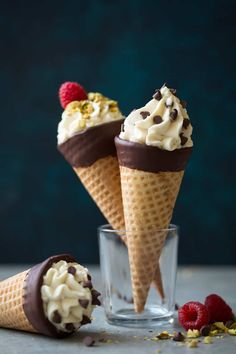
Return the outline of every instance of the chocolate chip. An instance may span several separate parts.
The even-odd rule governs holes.
[[[84,299],[80,299],[79,302],[79,303],[81,306],[82,307],[85,309],[87,308],[89,304],[89,300]]]
[[[86,336],[83,340],[83,344],[88,347],[90,347],[94,346],[95,342],[95,341],[92,337],[88,336]]]
[[[153,117],[153,120],[154,124],[159,124],[163,122],[161,121],[163,121],[161,116],[157,115]]]
[[[176,95],[177,91],[176,89],[170,88],[171,93],[174,95]]]
[[[62,319],[62,318],[58,311],[56,309],[53,314],[52,321],[57,324],[61,323]]]
[[[185,145],[188,140],[188,138],[183,135],[183,133],[180,134],[181,144],[182,146]]]
[[[92,296],[98,297],[102,294],[101,293],[94,289],[91,291]]]
[[[92,291],[91,289],[92,299],[92,305],[96,305],[100,306],[101,304],[100,300],[98,298],[101,294],[97,291],[94,289]]]
[[[87,274],[87,279],[90,280],[91,280],[91,275],[89,274]]]
[[[81,322],[81,325],[85,325],[86,324],[91,323],[91,322],[90,318],[85,315],[84,314]]]
[[[87,282],[86,280],[83,284],[83,287],[86,288],[92,289],[93,287],[92,283],[89,279]]]
[[[183,100],[180,100],[180,103],[184,109],[185,108],[187,107],[187,102]]]
[[[72,266],[71,265],[68,269],[68,273],[74,275],[76,274],[76,268]]]
[[[144,119],[151,114],[149,113],[151,112],[146,111],[142,111],[141,113],[140,111],[140,114],[142,117]]]
[[[170,112],[170,116],[171,120],[174,120],[172,121],[176,120],[177,116],[178,116],[178,112],[177,109],[172,109],[174,110]]]
[[[173,341],[182,342],[186,339],[185,338],[184,335],[180,332],[176,333],[175,332],[173,339]]]
[[[204,325],[206,326],[202,326],[200,330],[201,337],[202,336],[208,336],[210,332],[211,329],[209,325]]]
[[[187,129],[190,124],[190,120],[188,118],[184,118],[183,123],[183,128],[186,129]]]
[[[75,331],[75,327],[74,327],[73,323],[68,323],[65,325],[65,329],[70,332],[71,332]]]
[[[160,91],[161,90],[156,90],[153,96],[152,97],[157,100],[160,101],[162,99],[162,95]]]

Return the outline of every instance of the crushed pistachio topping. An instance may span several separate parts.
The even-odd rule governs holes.
[[[114,100],[112,100],[106,97],[99,93],[94,93],[92,92],[88,94],[88,98],[87,100],[75,101],[69,103],[66,107],[66,111],[67,111],[69,115],[71,115],[77,112],[81,112],[81,115],[82,113],[84,119],[88,119],[90,116],[94,111],[95,110],[93,104],[94,103],[98,104],[100,108],[100,111],[104,111],[107,107],[109,112],[117,112],[119,111],[118,102]]]
[[[212,342],[212,338],[210,336],[206,336],[206,338],[205,336],[203,342],[206,344],[211,344]]]
[[[113,112],[117,112],[119,108],[118,107],[118,102],[113,100],[108,100],[107,102],[109,109],[109,111]]]
[[[67,105],[65,110],[71,115],[79,111],[80,109],[80,101],[73,101],[71,102]]]
[[[107,99],[106,97],[101,94],[97,92],[91,92],[89,93],[88,94],[88,99],[94,102],[98,103]]]
[[[187,338],[196,338],[200,337],[200,333],[199,330],[195,329],[191,330],[190,328],[187,332]]]

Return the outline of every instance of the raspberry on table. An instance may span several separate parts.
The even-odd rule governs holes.
[[[209,313],[210,321],[211,322],[224,322],[224,323],[233,319],[233,315],[232,308],[219,296],[215,294],[210,294],[212,295],[207,296],[205,300],[205,305],[207,308]]]
[[[88,97],[86,92],[83,87],[79,84],[75,82],[65,82],[60,86],[59,93],[59,97],[61,105],[61,106],[65,109],[67,105],[71,102],[75,101],[86,100]]]
[[[205,305],[204,305],[199,302],[188,302],[179,309],[178,314],[179,322],[186,330],[191,329],[196,329],[200,330],[202,326],[207,325],[209,322],[209,314],[207,309]]]

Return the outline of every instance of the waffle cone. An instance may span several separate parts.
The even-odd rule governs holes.
[[[89,167],[85,167],[73,168],[79,178],[102,213],[114,230],[125,230],[125,225],[121,190],[119,166],[117,157],[109,156],[98,160]],[[163,300],[164,297],[164,293],[162,285],[160,270],[158,263],[156,273],[153,282]],[[122,237],[123,241],[127,244],[126,237]]]
[[[155,173],[132,169],[120,165],[121,182],[125,224],[128,226],[126,232],[127,236],[132,285],[135,310],[137,312],[142,312],[145,305],[151,283],[154,278],[158,288],[163,290],[161,283],[161,275],[159,267],[159,259],[166,235],[165,231],[161,232],[156,230],[167,228],[170,222],[181,182],[183,177],[184,171],[172,172],[161,172]]]
[[[0,327],[16,329],[31,332],[36,332],[36,331],[28,320],[25,314],[23,306],[24,300],[24,292],[25,282],[29,271],[25,271],[5,280],[0,282]]]
[[[116,230],[124,230],[125,228],[123,212],[123,208],[121,192],[119,166],[118,161],[116,156],[107,156],[107,157],[99,159],[94,163],[90,166],[86,167],[74,167],[74,170],[92,198],[95,202],[102,213],[107,220],[112,226]]]

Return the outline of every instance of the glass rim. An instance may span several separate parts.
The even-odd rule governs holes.
[[[127,232],[127,230],[114,230],[110,224],[103,224],[98,227],[98,232],[102,232],[111,233],[122,234],[126,234]],[[165,232],[178,231],[179,227],[178,225],[174,224],[170,224],[168,228],[161,228],[153,230],[151,231],[154,232]]]

